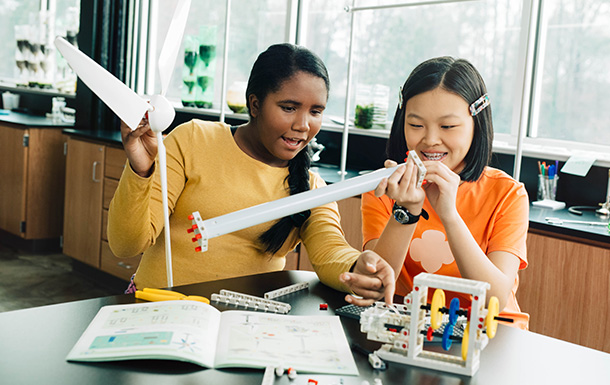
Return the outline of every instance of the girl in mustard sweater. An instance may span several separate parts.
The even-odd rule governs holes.
[[[246,92],[250,122],[233,128],[223,123],[193,120],[175,128],[164,141],[167,151],[168,195],[171,234],[174,280],[179,285],[279,270],[283,270],[286,254],[302,242],[321,281],[336,289],[357,294],[362,297],[346,296],[347,301],[363,306],[383,297],[391,304],[394,288],[394,272],[387,262],[372,251],[361,252],[349,246],[342,232],[336,203],[329,204],[275,221],[254,226],[209,240],[209,250],[198,254],[185,230],[190,227],[189,213],[200,211],[203,220],[326,185],[318,175],[309,171],[310,155],[308,144],[320,130],[329,90],[328,72],[321,60],[307,49],[289,44],[278,44],[270,47],[258,57],[252,69]],[[160,179],[155,160],[157,151],[155,138],[145,118],[134,132],[122,124],[122,139],[128,162],[109,209],[108,240],[113,253],[119,257],[130,257],[143,253],[139,267],[132,281],[137,288],[162,287],[166,284],[163,219]]]

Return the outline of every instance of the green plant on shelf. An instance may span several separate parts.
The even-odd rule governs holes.
[[[369,129],[373,126],[373,122],[374,104],[369,104],[367,105],[356,105],[355,117],[354,124],[356,127],[361,128]]]

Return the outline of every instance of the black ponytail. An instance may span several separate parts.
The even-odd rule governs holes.
[[[267,253],[274,254],[278,252],[294,228],[300,228],[309,217],[312,210],[307,210],[282,218],[258,238],[263,245]],[[286,178],[290,191],[290,195],[296,194],[310,190],[309,177],[309,170],[311,163],[311,150],[309,146],[299,152],[295,157],[288,162],[289,174]]]

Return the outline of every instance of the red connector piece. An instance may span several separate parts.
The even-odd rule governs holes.
[[[322,310],[328,310],[328,304],[324,303],[323,303],[319,305],[319,309]]]

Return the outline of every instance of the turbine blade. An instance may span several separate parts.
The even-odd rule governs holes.
[[[180,49],[190,7],[191,0],[182,0],[178,2],[175,10],[158,60],[158,65],[161,82],[161,95],[165,96],[177,58],[178,53]]]
[[[137,127],[145,113],[149,108],[149,104],[141,97],[96,62],[87,56],[61,37],[55,38],[55,45],[80,79],[123,121],[133,130]]]

